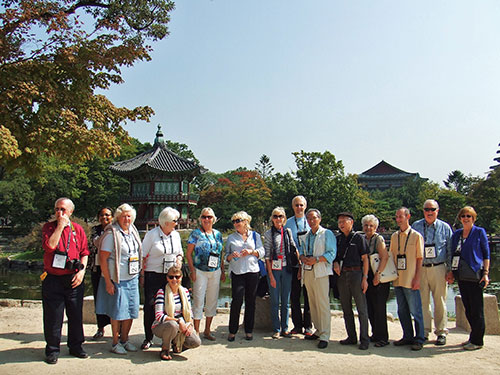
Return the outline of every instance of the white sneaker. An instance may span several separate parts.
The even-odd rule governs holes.
[[[129,352],[137,352],[138,349],[132,344],[128,341],[126,342],[121,344],[124,349]]]
[[[113,353],[122,355],[127,354],[127,350],[125,349],[121,343],[117,343],[117,344],[112,346],[111,351]]]

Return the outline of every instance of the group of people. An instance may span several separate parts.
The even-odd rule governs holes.
[[[448,224],[438,219],[439,205],[435,200],[427,200],[423,205],[424,218],[410,225],[410,211],[404,207],[397,210],[395,217],[399,230],[392,234],[389,250],[382,236],[376,232],[379,221],[373,214],[362,218],[363,233],[353,231],[355,217],[349,211],[337,214],[339,233],[336,237],[333,232],[321,226],[321,212],[315,208],[307,210],[307,200],[301,195],[291,200],[294,215],[287,219],[285,209],[277,206],[270,216],[270,228],[262,236],[251,228],[251,216],[242,210],[231,217],[235,230],[224,243],[221,233],[213,227],[217,219],[211,207],[202,208],[199,218],[200,227],[190,232],[185,255],[179,234],[175,229],[181,213],[170,207],[165,208],[158,217],[159,226],[147,232],[142,241],[134,224],[136,213],[133,207],[124,203],[116,209],[103,208],[98,212],[99,225],[93,228],[90,250],[84,230],[70,219],[75,207],[69,198],[59,198],[55,204],[55,219],[43,226],[44,269],[42,288],[46,363],[55,364],[59,358],[62,322],[65,308],[68,319],[68,345],[70,354],[80,358],[89,357],[82,347],[84,339],[82,321],[83,283],[86,267],[91,271],[98,328],[93,339],[102,339],[106,325],[111,324],[112,336],[111,353],[122,354],[138,350],[129,340],[130,329],[139,312],[139,287],[144,287],[144,340],[140,348],[145,351],[153,345],[153,335],[162,339],[160,359],[171,360],[171,353],[200,346],[202,338],[215,341],[210,325],[216,313],[220,282],[225,280],[225,263],[231,280],[232,296],[227,341],[234,341],[239,328],[241,307],[245,303],[243,324],[246,340],[252,340],[257,290],[262,276],[267,275],[270,298],[273,339],[302,333],[306,340],[317,340],[320,350],[328,346],[331,330],[330,293],[332,285],[337,289],[343,312],[347,337],[339,342],[343,345],[357,345],[360,350],[367,350],[371,341],[378,348],[389,344],[386,305],[392,280],[396,296],[403,337],[393,343],[398,346],[410,345],[412,350],[421,350],[435,324],[436,345],[446,345],[447,325],[446,298],[447,284],[457,280],[471,330],[469,340],[462,344],[465,350],[481,349],[485,330],[482,292],[489,282],[489,248],[485,230],[474,225],[477,215],[472,207],[465,207],[457,214],[464,228],[453,232]],[[183,285],[183,262],[186,261],[192,290]],[[352,299],[356,305],[359,321],[359,341],[355,326]],[[205,329],[199,333],[204,311]],[[293,327],[289,330],[289,304]],[[431,313],[431,295],[435,310]]]

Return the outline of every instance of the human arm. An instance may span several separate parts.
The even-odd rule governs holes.
[[[195,269],[193,260],[192,255],[195,247],[195,243],[188,243],[187,247],[186,256],[187,261],[190,272],[190,276],[192,281],[195,282],[196,280],[196,269]]]
[[[379,260],[380,260],[378,269],[374,276],[373,285],[377,286],[380,282],[380,276],[381,274],[384,270],[386,266],[389,259],[389,254],[382,236],[378,236],[377,241],[377,251],[379,256]]]
[[[412,280],[412,290],[419,290],[420,288],[420,283],[421,275],[423,260],[423,252],[424,246],[423,237],[420,235],[418,235],[416,241],[416,266],[414,278]]]

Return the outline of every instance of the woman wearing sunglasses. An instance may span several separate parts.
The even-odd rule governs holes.
[[[298,252],[290,229],[285,229],[286,215],[284,208],[280,207],[276,207],[272,212],[270,220],[272,223],[271,229],[265,232],[264,237],[265,258],[270,287],[269,289],[271,301],[271,317],[273,328],[272,339],[278,339],[280,335],[284,337],[291,337],[288,327],[289,313],[288,305],[290,296],[292,281],[292,268],[298,264]]]
[[[200,224],[200,228],[195,229],[191,234],[188,240],[186,256],[189,266],[191,279],[193,283],[193,311],[194,327],[198,335],[200,330],[200,320],[202,319],[204,306],[206,319],[205,327],[203,337],[208,340],[215,341],[215,337],[211,333],[211,325],[213,318],[216,314],[217,303],[219,294],[220,280],[225,281],[224,265],[224,260],[222,256],[223,241],[221,233],[212,227],[217,219],[214,212],[209,206],[202,209],[199,219]]]
[[[228,341],[233,342],[238,329],[241,306],[245,298],[244,328],[247,340],[253,340],[253,333],[255,309],[255,302],[259,278],[259,267],[258,260],[263,257],[265,252],[262,245],[261,236],[250,228],[251,216],[242,210],[234,214],[231,219],[235,229],[235,232],[228,236],[225,247],[226,259],[229,263],[229,270],[231,279],[232,293],[232,298],[230,312],[229,330]]]
[[[458,217],[463,227],[453,233],[451,240],[452,247],[451,252],[451,266],[452,272],[448,273],[447,279],[449,283],[453,282],[456,277],[458,284],[467,319],[471,327],[469,340],[462,344],[465,350],[476,350],[482,348],[485,329],[483,298],[483,290],[489,283],[490,251],[486,232],[483,228],[473,225],[478,215],[472,206],[466,206],[459,211]]]
[[[155,335],[162,339],[162,348],[160,354],[160,360],[171,360],[172,358],[170,351],[172,347],[174,352],[179,354],[182,350],[195,348],[200,346],[201,342],[199,337],[195,331],[193,325],[190,299],[188,290],[181,286],[182,278],[182,268],[175,265],[168,270],[167,277],[167,284],[162,288],[157,291],[155,298],[155,320],[152,326],[152,330]]]
[[[167,273],[170,268],[175,265],[179,267],[182,267],[183,250],[179,233],[175,230],[180,214],[175,208],[167,207],[160,212],[158,218],[159,226],[147,232],[143,241],[143,267],[140,280],[144,287],[144,322],[145,339],[142,344],[140,349],[147,350],[153,345],[153,333],[151,328],[155,318],[154,305],[154,297],[159,288],[164,286]]]

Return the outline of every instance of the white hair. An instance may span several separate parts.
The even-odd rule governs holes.
[[[304,202],[307,207],[307,201],[305,197],[301,195],[298,195],[296,196],[292,199],[292,206],[293,206],[297,200],[300,200]]]
[[[275,213],[278,213],[284,216],[284,218],[285,222],[287,218],[285,210],[283,207],[282,207],[279,206],[274,208],[270,217],[270,221],[272,222],[273,216]]]
[[[377,229],[379,225],[379,220],[375,215],[369,214],[367,215],[365,215],[361,220],[362,225],[364,225],[366,223],[370,222],[374,223],[376,228],[374,229]]]
[[[424,202],[423,207],[424,209],[426,205],[427,204],[431,204],[435,206],[436,206],[437,209],[439,209],[439,205],[437,201],[433,199],[428,199]]]
[[[158,217],[158,219],[160,227],[162,227],[167,223],[173,222],[179,219],[180,215],[179,211],[171,207],[167,207],[161,211]]]
[[[71,212],[74,212],[75,206],[71,199],[70,199],[66,197],[61,197],[56,200],[54,204],[54,209],[57,205],[57,204],[63,201],[64,201],[68,202]]]
[[[136,210],[130,205],[126,203],[125,203],[117,207],[117,208],[114,215],[113,222],[117,222],[118,218],[125,212],[131,212],[131,215],[132,223],[134,223],[136,218]]]

